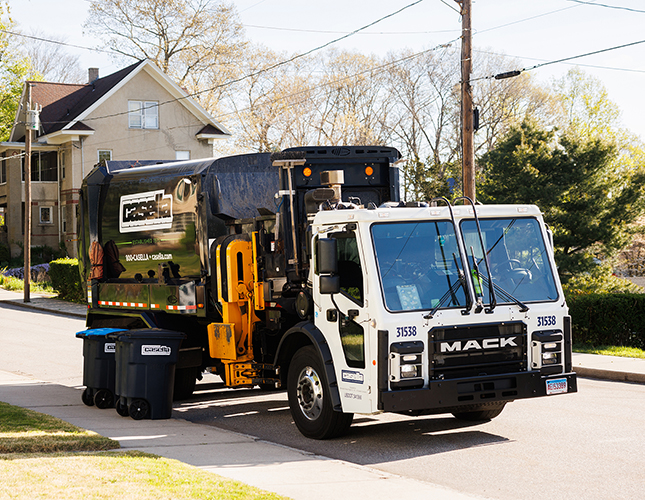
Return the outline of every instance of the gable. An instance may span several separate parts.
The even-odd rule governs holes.
[[[100,114],[95,112],[99,107],[114,108],[122,105],[109,103],[112,97],[134,79],[139,81],[138,75],[148,75],[145,85],[151,89],[140,88],[144,93],[155,88],[166,90],[163,98],[149,100],[158,100],[161,106],[160,110],[167,106],[178,103],[190,113],[205,127],[209,127],[211,138],[228,138],[231,134],[206,111],[149,60],[142,60],[103,78],[99,78],[90,84],[76,85],[45,82],[26,82],[21,99],[22,110],[26,110],[26,85],[31,83],[32,103],[43,107],[40,116],[43,134],[41,136],[66,134],[66,131],[93,130],[92,123],[100,118]],[[24,111],[17,114],[9,141],[24,140]],[[127,108],[120,107],[115,113],[127,114]],[[137,99],[146,99],[142,95]]]

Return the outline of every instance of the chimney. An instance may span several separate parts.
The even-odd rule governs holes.
[[[99,78],[99,68],[89,68],[88,71],[88,83],[90,84],[92,83]]]

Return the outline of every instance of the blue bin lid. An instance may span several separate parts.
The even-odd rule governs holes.
[[[121,332],[127,330],[120,328],[98,328],[94,329],[89,329],[75,333],[76,338],[83,338],[93,336],[100,336],[104,337],[112,333]]]

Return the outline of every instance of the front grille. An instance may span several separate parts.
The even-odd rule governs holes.
[[[527,365],[526,324],[519,322],[433,328],[429,333],[430,359],[429,373],[431,379],[438,380],[495,375],[526,371]]]

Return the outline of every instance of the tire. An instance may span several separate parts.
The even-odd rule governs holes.
[[[150,411],[150,407],[147,401],[143,399],[134,399],[129,407],[129,416],[135,420],[141,420],[149,416]]]
[[[94,404],[94,400],[93,393],[92,389],[88,388],[86,388],[83,392],[81,396],[82,402],[87,406],[93,406]]]
[[[353,419],[353,414],[334,411],[330,395],[330,390],[323,364],[314,346],[306,346],[297,351],[292,360],[289,368],[287,386],[288,397],[291,414],[298,429],[305,437],[322,440],[340,436],[347,432]]]
[[[187,399],[193,394],[196,384],[197,378],[200,372],[198,368],[184,368],[182,369],[177,369],[175,373],[173,400],[176,401]]]
[[[117,398],[117,401],[115,407],[116,411],[119,415],[123,417],[127,417],[129,416],[129,412],[128,408],[127,401],[121,398]]]
[[[499,405],[492,405],[480,406],[481,409],[477,409],[463,412],[453,412],[453,416],[458,419],[468,421],[489,421],[498,416],[503,410],[506,403],[503,403]]]
[[[95,392],[94,398],[94,402],[98,409],[103,409],[112,408],[114,405],[114,396],[110,390],[106,389],[100,389]]]

